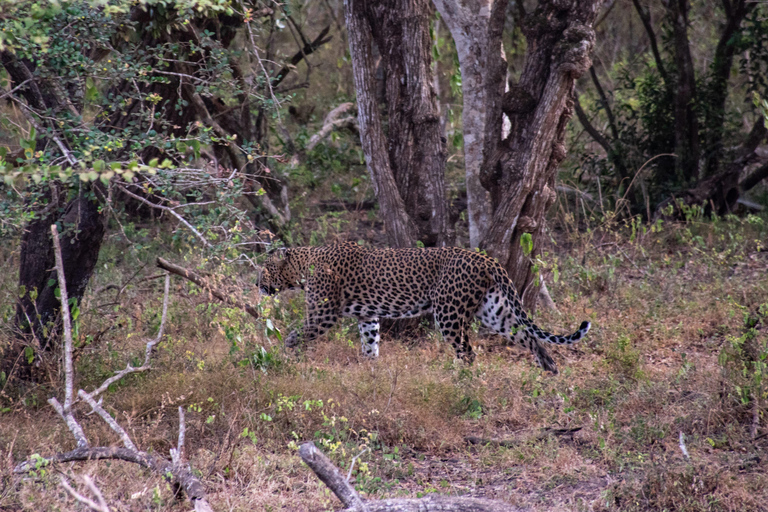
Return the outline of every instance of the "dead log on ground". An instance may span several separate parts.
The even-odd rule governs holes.
[[[522,512],[522,510],[502,502],[478,498],[464,497],[432,496],[421,499],[396,499],[365,501],[361,498],[354,488],[326,456],[310,441],[301,445],[299,453],[302,459],[318,477],[340,500],[345,507],[344,511],[367,512]]]

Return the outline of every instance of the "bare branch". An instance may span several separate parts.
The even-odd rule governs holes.
[[[610,129],[614,139],[618,139],[619,137],[618,131],[613,113],[607,98],[607,96],[597,76],[594,66],[590,66],[589,72],[594,85],[601,99],[602,106],[605,110],[608,120]]]
[[[125,186],[118,185],[119,189],[131,197],[153,208],[168,212],[175,217],[198,237],[208,249],[211,245],[204,236],[185,219],[173,209],[162,205],[153,203],[142,197],[129,191]]]
[[[158,257],[157,262],[158,267],[185,278],[191,281],[201,287],[207,290],[215,297],[225,303],[237,308],[244,310],[252,316],[258,319],[260,316],[258,311],[252,306],[229,296],[218,290],[210,285],[205,278],[194,272],[185,268],[173,264],[162,258]]]
[[[175,466],[169,461],[161,457],[142,451],[131,450],[127,448],[115,447],[82,447],[69,452],[58,454],[43,460],[44,463],[58,463],[76,461],[103,460],[121,460],[134,463],[152,470],[156,473],[165,477],[170,474],[181,486],[198,511],[211,510],[206,501],[206,495],[203,485],[188,467]],[[41,462],[37,461],[26,461],[16,466],[13,472],[17,474],[22,474],[35,469],[36,465]]]
[[[60,297],[64,334],[64,361],[65,383],[65,398],[63,409],[65,414],[70,414],[73,398],[73,374],[72,351],[72,334],[71,319],[68,300],[66,281],[60,243],[57,227],[54,223],[51,227],[55,256],[58,283],[60,292]]]
[[[651,48],[659,73],[666,84],[669,85],[668,75],[667,74],[659,51],[656,37],[651,20],[650,13],[641,6],[639,0],[632,0],[649,38]]]
[[[109,512],[110,510],[99,489],[95,485],[89,476],[83,476],[83,479],[90,492],[96,497],[97,503],[85,496],[80,494],[72,488],[63,475],[61,475],[61,484],[64,488],[73,498],[82,503],[95,512]]]
[[[613,151],[612,147],[607,138],[594,127],[583,109],[577,96],[575,94],[574,101],[574,108],[578,118],[585,130],[606,152],[609,156]]]
[[[102,393],[106,391],[111,384],[120,380],[128,374],[133,373],[147,371],[151,369],[150,362],[152,352],[154,348],[161,340],[164,333],[164,328],[167,316],[167,311],[169,295],[170,274],[166,273],[165,278],[164,295],[161,321],[157,336],[148,342],[145,351],[145,359],[141,367],[134,367],[128,364],[126,368],[118,372],[113,376],[107,379],[96,389],[88,394],[92,397],[97,397]]]
[[[64,410],[62,406],[55,397],[49,399],[48,402],[56,411],[60,415],[75,438],[78,448],[84,448],[90,446],[85,436],[82,428],[71,413],[65,414]]]
[[[51,228],[59,289],[64,332],[64,357],[65,389],[65,399],[63,407],[55,397],[48,400],[60,416],[62,417],[75,438],[78,447],[88,446],[83,430],[72,414],[71,409],[73,401],[73,389],[74,373],[72,359],[72,334],[71,321],[61,248],[57,227],[54,223]]]
[[[138,449],[123,428],[118,424],[114,418],[102,408],[100,404],[95,401],[93,397],[81,389],[78,393],[78,396],[87,402],[92,408],[120,437],[125,447],[133,451],[138,451]]]
[[[289,62],[280,69],[272,80],[271,87],[277,87],[287,76],[290,70],[309,55],[316,51],[319,47],[328,42],[332,39],[332,36],[326,38],[331,26],[326,26],[312,42],[308,43],[295,54],[292,57]]]
[[[326,124],[315,134],[309,140],[305,148],[306,151],[310,151],[316,147],[322,140],[329,136],[334,129],[343,127],[354,126],[355,122],[355,117],[353,116],[343,118],[334,120]]]

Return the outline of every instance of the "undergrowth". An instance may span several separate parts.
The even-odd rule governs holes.
[[[284,349],[280,338],[302,322],[303,296],[288,292],[273,300],[259,297],[253,270],[237,262],[198,262],[194,252],[172,252],[162,238],[168,235],[148,226],[146,245],[136,249],[114,235],[107,242],[80,311],[76,356],[77,386],[89,390],[129,363],[140,364],[146,340],[158,332],[162,302],[162,284],[151,264],[156,254],[208,272],[224,287],[261,309],[260,321],[216,302],[193,284],[173,277],[166,332],[148,373],[133,375],[110,387],[103,404],[124,425],[139,447],[165,454],[175,445],[178,405],[187,411],[187,458],[206,483],[213,508],[240,510],[329,510],[339,505],[294,454],[301,441],[313,440],[346,473],[365,497],[423,496],[430,493],[484,495],[536,510],[761,510],[768,501],[765,452],[768,441],[766,364],[768,299],[768,228],[763,217],[710,219],[692,209],[682,222],[597,221],[587,229],[567,225],[552,237],[555,242],[538,260],[558,309],[537,311],[536,323],[550,331],[569,332],[585,318],[594,323],[587,338],[572,348],[551,348],[562,374],[542,374],[526,352],[473,332],[472,341],[480,353],[473,367],[454,361],[453,351],[432,334],[409,347],[385,336],[378,361],[361,358],[355,322],[343,322],[326,337],[297,353]],[[74,502],[61,490],[56,473],[91,474],[116,510],[183,510],[186,506],[162,479],[123,462],[72,464],[26,476],[11,476],[12,466],[36,453],[43,455],[74,448],[73,438],[45,400],[61,392],[54,359],[39,386],[0,381],[0,510],[72,509]],[[18,254],[0,248],[0,317],[6,325],[12,321]],[[100,420],[80,414],[91,442],[107,445],[119,442]],[[467,445],[467,436],[485,439],[485,443]],[[106,285],[119,282],[119,293]]]

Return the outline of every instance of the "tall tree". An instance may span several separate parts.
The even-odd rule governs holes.
[[[0,63],[9,77],[10,89],[2,98],[23,114],[17,129],[24,151],[17,154],[0,147],[0,177],[22,191],[30,221],[24,227],[19,265],[20,298],[16,314],[17,331],[24,335],[33,333],[41,349],[48,350],[56,338],[58,309],[50,225],[57,222],[62,230],[64,266],[69,298],[80,301],[97,260],[105,229],[105,219],[118,199],[161,209],[183,222],[207,248],[212,246],[203,235],[173,209],[181,203],[194,202],[204,194],[220,198],[241,193],[278,227],[290,219],[285,184],[263,172],[269,113],[277,107],[276,88],[294,66],[329,40],[327,27],[311,42],[295,27],[303,40],[298,52],[281,67],[270,55],[268,64],[263,63],[251,24],[267,18],[269,26],[276,23],[273,9],[242,3],[240,13],[228,4],[182,0],[172,5],[128,2],[67,2],[44,4],[23,0],[0,14]],[[210,213],[223,216],[223,224],[237,221],[249,226],[247,214],[230,201]],[[0,362],[0,371],[14,365],[21,347],[29,370],[31,346],[21,337]],[[205,147],[213,153],[203,158]]]
[[[714,8],[715,16],[702,19],[688,0],[664,1],[656,20],[652,19],[648,3],[633,0],[634,8],[645,30],[644,42],[649,44],[652,65],[644,64],[638,72],[630,63],[625,66],[625,79],[620,80],[624,98],[631,90],[635,106],[626,101],[611,106],[611,91],[605,92],[598,78],[599,69],[591,68],[592,81],[610,129],[603,134],[579,106],[579,118],[587,133],[606,151],[608,160],[622,182],[616,186],[622,196],[627,196],[635,210],[651,215],[653,210],[677,197],[691,204],[712,206],[721,215],[733,209],[741,195],[760,182],[768,171],[763,165],[746,176],[742,176],[744,169],[758,158],[756,150],[768,133],[761,113],[756,112],[752,127],[748,132],[727,113],[727,100],[746,94],[766,95],[765,70],[768,66],[768,29],[763,8],[757,3],[746,0],[725,0],[714,6],[698,6],[709,14]],[[711,31],[716,38],[713,46],[701,45],[691,40],[691,32]],[[707,51],[713,47],[714,51],[704,59],[709,65],[695,69],[693,51]],[[649,162],[650,176],[634,180],[635,173],[645,162]],[[668,27],[670,36],[662,46],[657,40],[658,27]],[[641,196],[635,189],[624,192],[629,183],[649,184]],[[738,69],[734,64],[742,54]],[[665,158],[650,160],[664,153]],[[739,106],[739,117],[745,115]],[[704,29],[701,24],[712,24]]]
[[[429,30],[433,9],[428,0],[388,0],[374,3],[346,0],[345,8],[357,98],[361,138],[366,159],[384,219],[389,244],[395,247],[413,246],[417,240],[429,246],[450,244],[452,240],[448,223],[448,209],[445,187],[445,151],[441,135],[431,56],[431,40]],[[386,132],[375,91],[374,43],[379,52],[385,74]]]
[[[565,156],[565,128],[573,112],[572,96],[576,79],[589,68],[595,37],[593,27],[601,0],[540,0],[533,12],[527,13],[522,2],[516,2],[518,23],[527,41],[525,63],[520,79],[505,91],[507,65],[502,50],[502,36],[508,0],[434,0],[456,43],[462,74],[464,139],[470,224],[470,244],[485,249],[505,266],[528,308],[535,306],[538,291],[530,262],[539,250],[545,212],[555,199],[554,186],[555,171]],[[502,121],[504,113],[511,119],[510,133],[502,140]]]

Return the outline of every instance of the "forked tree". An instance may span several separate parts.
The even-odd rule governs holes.
[[[462,117],[470,241],[470,246],[487,250],[508,270],[527,307],[534,307],[538,290],[530,262],[539,250],[545,213],[555,199],[554,184],[555,172],[565,156],[565,128],[573,112],[573,95],[575,80],[588,69],[595,38],[593,26],[601,0],[540,0],[532,11],[526,12],[522,2],[516,2],[515,20],[528,42],[523,71],[516,82],[507,84],[507,66],[502,47],[502,38],[509,0],[434,0],[435,5],[450,31],[456,45],[462,77],[463,107]],[[385,146],[380,116],[373,92],[372,29],[366,18],[366,6],[359,0],[346,0],[346,13],[358,100],[359,116],[364,151],[380,203],[389,240],[395,246],[411,246],[416,239],[412,216],[395,182],[392,163]],[[400,47],[406,62],[418,62],[419,45],[405,44]],[[416,0],[402,0],[398,4],[401,13],[424,10]],[[417,82],[407,74],[414,71],[407,67],[388,81]],[[421,22],[421,33],[428,31],[429,20],[423,16],[409,18],[409,23]],[[387,34],[376,38],[380,53],[387,49]],[[512,128],[503,136],[502,127],[505,114]],[[408,112],[416,119],[423,119],[424,111]],[[378,17],[380,30],[392,28]],[[410,172],[434,172],[425,166]],[[520,243],[528,234],[532,243]]]

